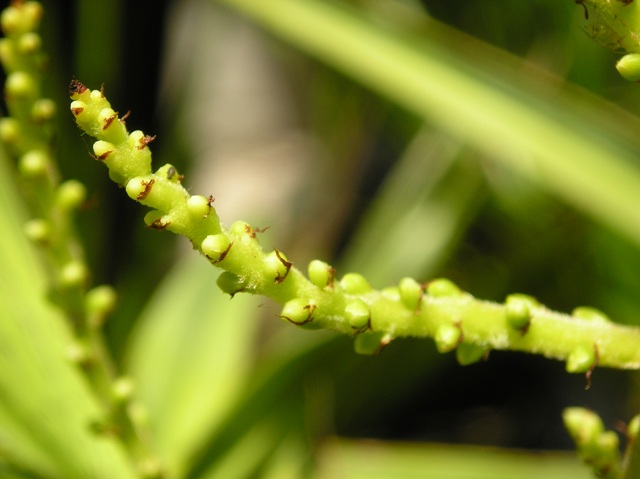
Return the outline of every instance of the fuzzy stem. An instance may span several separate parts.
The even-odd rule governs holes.
[[[235,222],[228,231],[223,228],[212,204],[212,197],[190,195],[181,184],[181,178],[170,164],[153,173],[148,145],[152,139],[137,130],[129,134],[124,123],[110,105],[102,91],[90,90],[75,80],[70,86],[71,109],[79,126],[97,139],[93,147],[96,158],[108,167],[112,179],[124,187],[131,198],[154,209],[144,217],[147,225],[156,229],[164,229],[186,236],[197,250],[216,266],[225,270],[217,282],[226,293],[246,292],[266,296],[283,305],[281,318],[297,325],[312,329],[322,328],[357,336],[356,347],[363,352],[376,352],[395,337],[432,337],[441,352],[457,349],[458,358],[464,365],[480,359],[491,349],[523,351],[567,361],[567,371],[590,374],[597,365],[631,370],[640,368],[640,329],[614,324],[600,313],[582,308],[570,316],[551,311],[530,298],[514,294],[503,304],[481,301],[463,292],[445,279],[422,285],[407,277],[396,286],[381,291],[373,290],[362,276],[348,273],[337,282],[332,267],[319,261],[310,263],[308,279],[278,251],[264,252],[257,239],[259,231],[242,222]]]

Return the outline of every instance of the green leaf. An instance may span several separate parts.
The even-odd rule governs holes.
[[[183,477],[193,456],[206,438],[214,432],[232,408],[244,386],[252,365],[255,334],[261,323],[257,320],[259,299],[243,295],[231,299],[216,287],[217,270],[202,258],[193,255],[182,260],[160,286],[141,316],[128,347],[128,366],[135,380],[137,395],[147,410],[156,450],[174,477]]]
[[[531,454],[494,448],[486,448],[466,446],[454,446],[434,444],[408,444],[339,440],[326,442],[319,453],[319,471],[314,479],[329,479],[338,477],[342,479],[380,479],[403,478],[492,479],[533,478],[558,479],[588,479],[592,477],[588,468],[580,463],[573,453],[539,452]]]
[[[225,4],[242,12],[254,21],[303,51],[347,75],[357,82],[422,118],[443,131],[485,153],[494,161],[517,171],[583,212],[640,244],[640,177],[635,161],[639,149],[636,133],[640,127],[638,119],[570,85],[558,85],[559,79],[537,70],[533,73],[523,67],[523,61],[453,30],[431,19],[424,18],[420,35],[393,26],[391,21],[376,20],[338,2],[311,0],[272,0],[268,2],[256,2],[252,0],[220,0]]]
[[[89,477],[130,479],[133,475],[116,443],[104,437],[99,437],[90,430],[91,423],[102,419],[102,412],[77,371],[66,358],[67,349],[73,341],[66,320],[46,299],[45,274],[22,230],[26,216],[12,180],[13,174],[3,154],[0,158],[0,202],[3,206],[3,213],[0,217],[0,263],[2,267],[0,283],[0,456],[18,470],[32,471],[35,475],[52,478]]]

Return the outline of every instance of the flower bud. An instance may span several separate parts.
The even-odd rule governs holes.
[[[89,290],[85,297],[85,309],[89,317],[96,318],[99,324],[93,324],[92,326],[97,327],[101,326],[102,321],[115,309],[117,301],[117,294],[114,288],[109,285],[100,285]]]
[[[209,235],[201,242],[201,249],[207,258],[214,262],[222,261],[227,254],[232,244],[229,238],[226,234],[220,233],[221,234]]]
[[[593,369],[597,366],[597,357],[594,345],[588,344],[581,344],[573,349],[569,355],[566,365],[566,371],[570,373],[583,373]]]
[[[116,146],[114,144],[101,140],[97,140],[93,145],[93,149],[94,153],[99,160],[104,160],[111,154],[116,150]]]
[[[112,397],[116,403],[123,403],[127,401],[132,397],[134,390],[134,382],[132,378],[125,376],[115,379],[111,387],[111,393]]]
[[[311,282],[319,288],[332,287],[335,274],[335,270],[328,264],[319,260],[312,260],[308,266],[308,275]]]
[[[604,433],[604,426],[599,416],[592,411],[584,408],[576,407],[570,407],[563,410],[563,421],[568,431],[578,446],[597,443],[598,438]]]
[[[280,316],[283,319],[297,325],[303,325],[311,322],[313,313],[317,307],[313,302],[313,301],[301,298],[296,298],[286,302],[283,307]]]
[[[264,259],[265,267],[265,275],[274,279],[277,284],[285,280],[293,264],[286,260],[287,259],[285,255],[277,250],[275,250],[267,254]]]
[[[596,322],[597,323],[607,323],[611,322],[610,318],[607,315],[595,308],[582,306],[584,307],[578,307],[573,310],[572,315],[574,318],[579,319]]]
[[[5,82],[5,92],[9,98],[35,98],[38,93],[37,81],[29,74],[23,71],[16,71],[8,75]]]
[[[26,55],[32,54],[37,52],[41,50],[42,40],[40,35],[34,32],[29,32],[24,34],[19,38],[17,42],[17,46],[18,50],[21,54]]]
[[[211,203],[211,199],[205,197],[201,195],[193,195],[188,198],[187,203],[187,208],[189,215],[193,218],[206,218],[209,214],[212,208]]]
[[[50,161],[49,156],[44,152],[40,150],[31,150],[24,154],[19,160],[18,168],[21,174],[28,178],[42,177],[46,175],[49,167]]]
[[[228,294],[232,297],[237,293],[243,291],[246,285],[244,283],[238,276],[228,271],[224,271],[217,279],[217,285],[223,292]]]
[[[640,81],[640,53],[630,53],[624,56],[616,63],[616,68],[622,77],[629,81],[636,82]]]
[[[438,352],[445,353],[453,350],[459,345],[462,338],[462,332],[460,327],[451,323],[444,323],[437,327],[434,338]]]
[[[371,313],[368,305],[360,299],[355,299],[347,304],[345,308],[345,318],[354,330],[361,330],[367,327],[371,317]]]
[[[423,290],[422,285],[412,278],[407,277],[402,279],[398,284],[401,299],[406,308],[412,311],[415,311],[419,309],[419,305],[423,294]]]
[[[73,180],[68,180],[59,185],[57,189],[56,188],[55,199],[56,205],[65,211],[68,211],[76,209],[85,201],[87,192],[86,187],[81,182],[71,179]]]
[[[347,294],[362,294],[370,292],[372,289],[370,285],[366,279],[361,275],[357,273],[346,273],[340,281],[340,285]]]
[[[45,122],[51,120],[55,116],[56,110],[56,105],[54,101],[50,99],[46,98],[42,98],[35,101],[32,107],[31,114],[32,117],[35,122],[40,123]]]
[[[461,294],[461,292],[457,285],[456,285],[451,281],[447,279],[437,279],[432,281],[427,284],[427,294],[433,297],[442,297],[457,296]]]
[[[37,218],[29,221],[25,224],[24,230],[26,235],[30,240],[40,244],[46,244],[51,238],[51,227],[50,223],[46,220],[41,218]]]
[[[508,324],[514,329],[523,331],[527,329],[532,318],[531,309],[537,305],[537,302],[532,298],[528,296],[520,294],[512,294],[507,297],[505,305],[505,313]]]
[[[378,353],[394,339],[388,334],[381,332],[368,332],[356,336],[354,343],[354,349],[357,354],[368,355],[373,355]]]
[[[0,140],[4,143],[10,145],[16,144],[22,134],[21,131],[21,127],[19,121],[14,118],[6,117],[0,119]]]
[[[458,362],[461,366],[465,366],[473,364],[487,357],[489,350],[488,348],[483,346],[471,343],[461,342],[456,350],[456,358]]]
[[[60,285],[64,288],[75,288],[83,286],[89,280],[89,271],[84,262],[77,260],[73,260],[62,266],[62,267],[59,273],[59,277]]]

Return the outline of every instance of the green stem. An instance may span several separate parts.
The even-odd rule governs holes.
[[[152,139],[139,131],[129,132],[101,91],[89,89],[75,80],[71,85],[71,109],[80,128],[99,140],[93,144],[94,155],[108,167],[111,178],[124,187],[131,198],[154,209],[144,217],[147,225],[156,229],[165,229],[187,237],[195,248],[213,264],[225,270],[217,284],[228,293],[246,292],[266,296],[283,305],[281,318],[305,328],[322,328],[357,336],[357,347],[364,352],[375,352],[396,337],[432,337],[441,352],[457,349],[458,359],[465,364],[480,359],[491,349],[524,351],[566,361],[568,371],[590,373],[597,365],[631,370],[640,368],[640,329],[614,324],[601,314],[582,308],[570,316],[551,311],[530,298],[514,294],[503,304],[481,301],[463,292],[446,280],[438,280],[423,286],[407,277],[396,286],[381,291],[373,290],[364,278],[356,274],[346,274],[338,281],[332,268],[318,260],[309,265],[307,279],[280,251],[264,252],[257,238],[259,231],[242,222],[235,222],[228,231],[223,228],[212,205],[212,198],[190,194],[181,184],[181,178],[170,164],[153,173],[151,169],[151,154],[148,146]]]

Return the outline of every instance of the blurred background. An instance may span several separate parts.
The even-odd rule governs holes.
[[[498,302],[514,291],[530,294],[551,308],[568,312],[582,304],[602,309],[615,321],[637,325],[640,284],[640,194],[639,87],[620,78],[614,68],[617,55],[590,39],[587,31],[599,14],[571,1],[543,0],[325,0],[173,0],[45,1],[44,35],[50,56],[49,95],[66,106],[66,87],[72,77],[105,91],[116,112],[132,111],[126,126],[158,137],[151,146],[156,168],[167,162],[178,167],[190,192],[215,196],[215,206],[227,226],[239,218],[267,231],[259,237],[265,249],[279,248],[301,269],[314,257],[329,262],[342,274],[358,270],[378,289],[409,275],[421,281],[446,276],[477,297]],[[638,376],[634,373],[597,369],[588,392],[585,377],[567,375],[562,363],[515,353],[493,351],[487,362],[461,368],[452,355],[438,355],[431,340],[396,340],[376,358],[353,353],[352,338],[300,331],[274,317],[279,307],[259,298],[224,298],[215,287],[217,272],[195,256],[185,239],[143,228],[144,209],[132,203],[89,155],[92,140],[80,134],[62,106],[57,143],[62,171],[90,186],[90,203],[79,220],[96,283],[114,283],[121,297],[119,309],[107,327],[110,344],[118,361],[134,375],[156,433],[155,446],[179,477],[397,477],[401,468],[424,470],[447,453],[426,444],[436,443],[533,450],[565,450],[573,447],[561,423],[561,410],[571,405],[596,409],[611,428],[638,412]],[[495,448],[460,452],[456,467],[469,463],[469,472],[450,477],[530,477],[496,473],[498,462],[476,462],[501,457]],[[561,467],[565,456],[546,477],[589,477],[570,455],[571,475]],[[523,456],[508,471],[539,471],[544,461]],[[383,461],[390,457],[405,457],[393,468]]]

